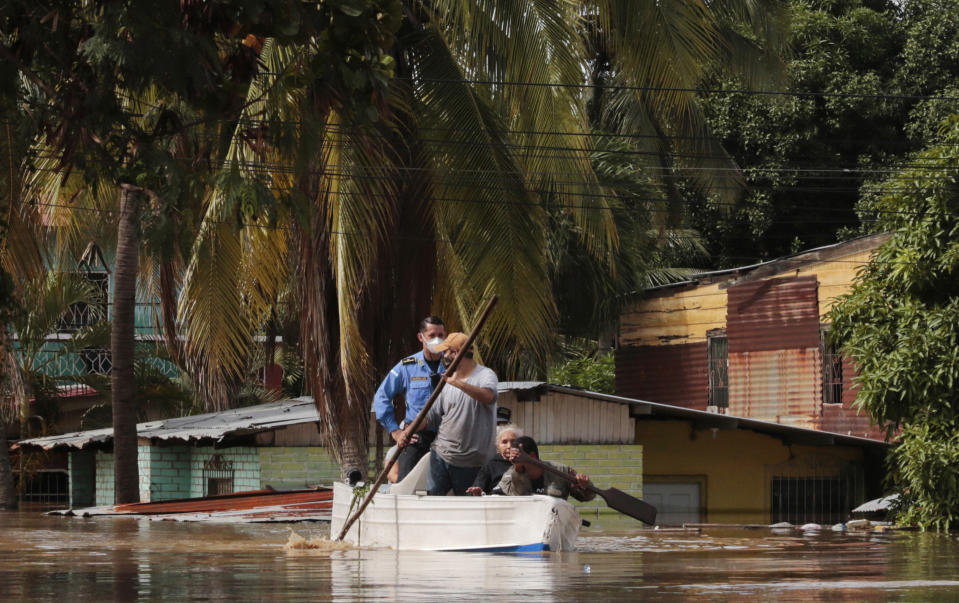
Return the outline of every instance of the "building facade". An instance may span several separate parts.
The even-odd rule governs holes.
[[[835,433],[882,440],[881,430],[855,408],[854,363],[842,356],[829,338],[828,312],[839,295],[849,292],[856,273],[888,235],[880,234],[818,249],[758,265],[697,275],[685,282],[649,290],[621,316],[616,355],[616,391],[623,396]]]

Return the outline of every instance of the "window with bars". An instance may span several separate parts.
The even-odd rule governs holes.
[[[828,327],[824,326],[821,330],[822,376],[822,400],[824,404],[841,404],[843,391],[843,358],[839,346],[830,340]]]
[[[729,404],[728,383],[728,341],[724,329],[707,333],[708,351],[708,382],[709,386],[708,405],[720,408],[728,408]]]
[[[61,470],[43,470],[26,475],[16,472],[21,499],[25,502],[48,504],[68,504],[69,490],[68,477],[66,472]]]
[[[203,496],[212,496],[216,495],[229,494],[234,492],[234,470],[231,462],[223,458],[222,455],[216,454],[204,462],[202,474],[203,492]]]
[[[773,523],[786,522],[794,524],[802,524],[811,522],[822,523],[837,523],[845,520],[849,510],[853,485],[850,480],[839,477],[792,477],[778,476],[771,479],[771,518]]]
[[[112,367],[112,359],[110,349],[94,348],[86,348],[79,352],[83,366],[87,374],[109,375]]]

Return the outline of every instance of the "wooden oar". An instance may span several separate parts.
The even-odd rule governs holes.
[[[644,501],[615,488],[602,489],[596,487],[590,480],[585,487],[589,490],[601,496],[606,502],[608,506],[620,512],[637,519],[649,525],[653,525],[658,511],[655,507]],[[519,453],[514,462],[532,465],[572,483],[578,484],[575,477],[535,458],[520,449]]]
[[[337,541],[342,540],[354,522],[358,519],[370,502],[400,455],[395,453],[383,468],[354,514],[347,520],[336,539]],[[494,295],[488,302],[476,324],[452,362],[446,369],[445,374],[453,374],[460,362],[462,355],[469,349],[496,302],[498,298]],[[433,392],[424,406],[410,425],[405,428],[406,435],[410,436],[418,432],[428,412],[444,387],[446,382],[441,378]]]

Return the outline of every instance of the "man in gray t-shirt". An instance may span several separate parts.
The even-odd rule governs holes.
[[[464,495],[473,482],[480,468],[485,464],[494,445],[498,378],[493,371],[474,362],[471,351],[467,350],[463,355],[455,373],[443,375],[446,384],[426,418],[427,426],[438,431],[432,446],[427,488],[429,495],[444,495],[451,489],[458,495]],[[443,362],[449,364],[468,339],[464,333],[452,333],[433,350],[444,353]]]

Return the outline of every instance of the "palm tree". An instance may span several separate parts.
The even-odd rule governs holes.
[[[210,201],[180,297],[180,316],[192,356],[210,377],[233,373],[286,278],[295,279],[301,304],[300,339],[308,384],[319,405],[327,435],[342,468],[365,468],[369,397],[378,375],[411,345],[412,324],[430,310],[441,313],[455,326],[468,327],[486,296],[494,292],[501,298],[478,349],[506,378],[542,372],[552,341],[557,312],[550,284],[549,218],[560,214],[577,244],[610,272],[619,241],[612,211],[619,201],[599,181],[590,162],[590,130],[584,84],[594,57],[583,33],[591,21],[620,81],[655,88],[652,92],[633,89],[622,108],[640,107],[613,125],[626,133],[652,124],[665,132],[702,132],[690,84],[709,61],[736,59],[745,39],[730,37],[729,21],[767,23],[757,3],[684,1],[667,3],[546,1],[540,2],[441,0],[431,3],[403,2],[404,18],[386,66],[394,72],[386,97],[372,96],[378,119],[353,110],[349,88],[331,89],[327,84],[294,91],[282,77],[308,61],[311,50],[267,42],[261,50],[262,74],[249,94],[265,101],[251,104],[234,137],[220,188]],[[288,201],[273,217],[250,213],[238,232],[227,223],[243,196],[269,200],[270,189]],[[281,145],[282,124],[297,124],[298,149]]]

